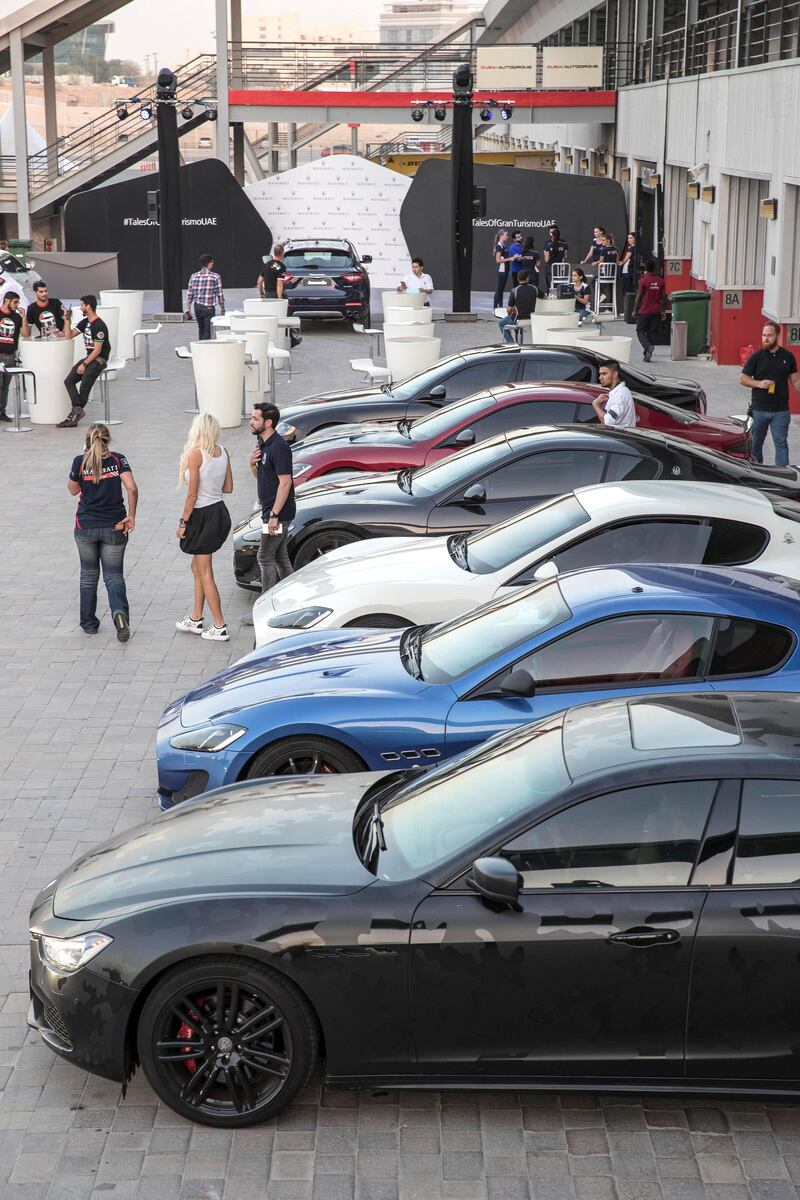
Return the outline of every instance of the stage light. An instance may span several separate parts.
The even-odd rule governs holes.
[[[208,121],[215,122],[217,119],[217,110],[215,106],[206,106],[206,118]]]
[[[192,119],[194,115],[194,110],[191,105],[187,105],[181,109],[181,115],[184,120],[188,121]]]
[[[158,100],[174,100],[176,97],[177,85],[177,78],[174,72],[168,68],[162,68],[158,74],[156,86],[156,95]]]
[[[424,114],[423,110],[420,108],[414,108],[411,114],[412,120],[416,122],[420,122],[423,120]]]
[[[447,110],[442,104],[434,108],[434,116],[436,120],[440,121],[444,121],[446,118],[446,114]]]
[[[503,105],[500,109],[500,115],[503,120],[506,121],[510,120],[512,116],[512,108],[507,105]]]
[[[492,120],[493,114],[492,109],[488,108],[482,108],[479,114],[481,121],[488,122]]]
[[[153,119],[154,113],[152,103],[143,103],[139,111],[140,118],[144,121],[149,121]]]
[[[127,107],[123,104],[118,104],[116,109],[116,113],[117,117],[120,121],[124,120],[129,116]]]

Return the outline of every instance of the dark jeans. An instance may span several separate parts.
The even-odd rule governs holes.
[[[751,431],[753,456],[758,463],[763,463],[763,447],[767,432],[771,430],[773,442],[775,447],[775,466],[787,466],[789,462],[788,443],[788,434],[790,423],[790,412],[788,408],[778,411],[764,411],[755,409],[752,413],[752,426]]]
[[[660,313],[654,313],[652,314],[641,314],[637,316],[636,323],[636,335],[644,351],[652,349],[653,345],[651,338],[655,332],[660,322]]]
[[[4,372],[0,376],[0,413],[6,414],[8,395],[11,383],[12,377]],[[0,362],[5,367],[15,366],[17,357],[16,352],[12,351],[7,353],[0,353]]]
[[[215,307],[200,304],[195,301],[195,314],[198,325],[199,335],[199,340],[211,340],[212,334],[211,320],[215,313]]]
[[[507,266],[503,271],[498,270],[496,276],[496,287],[494,297],[493,307],[496,308],[502,306],[504,293],[509,274],[509,270]]]
[[[73,408],[84,408],[90,397],[90,393],[95,382],[106,364],[104,359],[96,359],[85,368],[83,374],[78,373],[78,364],[71,370],[64,382],[72,403]]]
[[[284,522],[282,534],[273,536],[262,534],[258,557],[258,562],[261,572],[262,593],[266,592],[280,580],[292,574],[293,570],[287,551],[288,525]]]
[[[84,630],[93,632],[100,626],[96,614],[98,585],[101,564],[111,615],[121,612],[128,618],[129,612],[123,569],[123,562],[128,539],[125,534],[110,527],[100,527],[88,529],[76,529],[74,534],[80,560],[80,624]]]

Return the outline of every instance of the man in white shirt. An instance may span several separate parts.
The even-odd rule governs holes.
[[[599,380],[602,386],[610,390],[608,396],[603,399],[597,397],[591,402],[598,417],[606,426],[621,428],[636,428],[636,413],[633,397],[627,385],[620,380],[620,364],[613,360],[599,367]]]
[[[424,272],[424,262],[420,257],[414,257],[411,263],[411,272],[404,276],[396,290],[400,293],[423,293],[429,298],[434,289],[431,277]]]

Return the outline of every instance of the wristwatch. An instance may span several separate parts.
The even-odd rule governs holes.
[[[272,519],[279,519],[279,514],[273,511],[271,511],[269,515],[271,520]]]
[[[187,523],[185,519],[181,518],[180,518],[178,523],[180,527],[185,527]]]

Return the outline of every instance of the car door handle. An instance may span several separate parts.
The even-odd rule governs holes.
[[[651,946],[676,943],[680,938],[679,931],[671,929],[655,929],[645,926],[633,928],[619,933],[609,935],[607,940],[612,943],[620,943],[640,948],[646,948]]]

